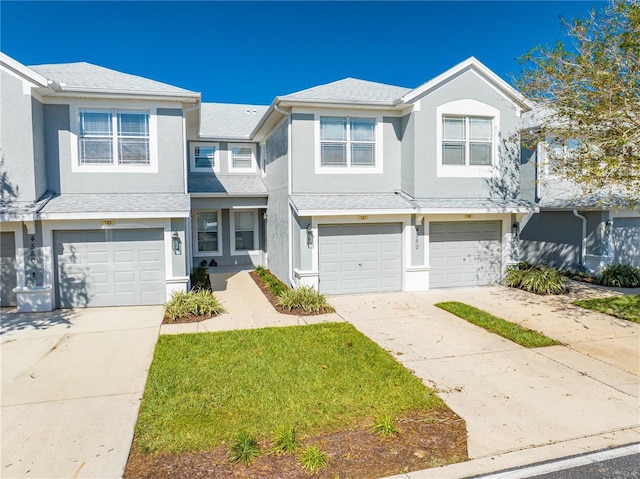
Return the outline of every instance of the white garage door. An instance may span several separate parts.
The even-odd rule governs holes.
[[[433,222],[429,223],[430,247],[430,288],[475,286],[496,283],[500,280],[501,268],[501,223],[497,221],[483,221],[479,222]]]
[[[163,229],[137,229],[126,230],[54,231],[57,291],[56,306],[61,308],[161,304],[166,300]]]
[[[15,246],[15,237],[13,232],[2,232],[0,235],[0,275],[1,279],[0,284],[0,306],[16,306],[16,295],[13,291],[17,284],[16,275]]]
[[[319,259],[320,291],[324,293],[339,294],[370,292],[397,291],[402,289],[401,224],[371,224],[369,225],[349,225],[319,226]]]
[[[635,266],[640,266],[640,217],[630,217],[624,218],[620,217],[613,220],[613,229],[612,233],[614,261],[620,264],[625,264],[629,263]]]

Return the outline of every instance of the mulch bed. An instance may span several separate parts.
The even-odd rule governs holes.
[[[465,422],[449,409],[444,407],[435,411],[409,413],[399,417],[396,423],[402,434],[391,437],[380,437],[371,432],[369,423],[352,429],[303,438],[303,445],[318,445],[328,455],[328,465],[315,474],[305,472],[293,456],[261,455],[249,466],[229,464],[226,445],[210,451],[178,454],[145,455],[132,448],[124,475],[124,479],[166,479],[173,478],[194,479],[198,478],[219,479],[289,479],[306,478],[331,479],[336,478],[373,479],[467,460],[467,439]],[[271,446],[262,440],[259,445],[264,454]]]
[[[305,311],[301,308],[295,308],[290,311],[283,307],[278,304],[278,298],[272,294],[270,290],[265,286],[260,277],[255,271],[248,272],[251,277],[269,301],[276,311],[282,314],[286,314],[300,316],[309,316],[314,314]]]

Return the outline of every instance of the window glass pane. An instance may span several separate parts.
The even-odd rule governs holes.
[[[375,127],[375,119],[359,119],[351,119],[351,140],[356,141],[374,141],[375,139],[374,127]]]
[[[202,213],[197,213],[197,223],[198,231],[202,231],[215,232],[218,230],[217,212],[206,212]]]
[[[491,144],[487,143],[470,143],[470,165],[492,165],[491,156]]]
[[[374,156],[375,149],[373,144],[351,144],[351,164],[354,166],[375,166],[375,154]]]
[[[142,165],[150,164],[149,149],[149,140],[145,138],[140,139],[132,138],[121,138],[118,140],[119,152],[119,164],[135,165],[137,164]]]
[[[450,140],[465,140],[465,123],[464,118],[443,117],[443,139]]]
[[[332,117],[321,117],[321,140],[336,141],[346,141],[346,118]]]
[[[112,136],[112,118],[111,113],[107,112],[81,111],[80,114],[80,135]]]
[[[198,251],[209,251],[218,252],[218,237],[216,233],[198,232]]]
[[[465,165],[465,148],[464,143],[460,143],[445,142],[443,145],[443,156],[442,160],[444,165]]]
[[[346,144],[323,143],[321,146],[321,166],[346,166]]]
[[[233,168],[252,168],[252,147],[232,147],[232,162]]]
[[[140,136],[144,137],[149,135],[148,122],[148,115],[144,113],[140,113],[118,112],[118,136]]]
[[[254,246],[254,235],[253,231],[248,231],[244,232],[235,232],[235,250],[253,250]]]
[[[218,251],[218,229],[217,212],[202,212],[196,214],[197,230],[198,251]]]
[[[111,164],[113,156],[112,152],[113,144],[112,139],[88,138],[80,138],[79,145],[80,143],[80,164]]]
[[[200,168],[201,167],[206,167],[213,168],[215,163],[215,156],[216,148],[208,146],[206,147],[194,147],[195,166]]]
[[[492,122],[490,118],[486,118],[470,117],[470,140],[479,140],[492,141]]]

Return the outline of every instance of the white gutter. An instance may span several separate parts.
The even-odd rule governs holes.
[[[597,274],[597,272],[589,268],[586,264],[586,238],[587,222],[587,218],[577,212],[577,209],[573,209],[573,214],[582,221],[581,246],[580,266],[593,275]]]

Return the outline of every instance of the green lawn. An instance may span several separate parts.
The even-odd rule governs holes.
[[[457,302],[442,302],[436,304],[436,306],[464,319],[491,332],[495,333],[520,345],[529,348],[557,345],[560,343],[536,331],[531,330],[492,315],[484,311],[463,303]]]
[[[603,298],[580,300],[574,301],[573,304],[582,307],[595,311],[605,313],[620,318],[635,322],[640,324],[640,295],[627,295],[625,296],[616,296]]]
[[[346,428],[381,413],[396,414],[410,410],[441,407],[443,403],[411,373],[394,360],[390,355],[347,323],[325,323],[317,325],[210,333],[171,335],[160,336],[150,370],[136,428],[136,444],[142,451],[151,453],[207,450],[233,439],[242,429],[259,437],[270,437],[278,427],[295,425],[300,435]]]

